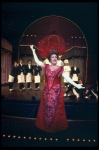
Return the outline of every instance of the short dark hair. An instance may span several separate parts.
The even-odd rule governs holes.
[[[58,55],[59,55],[57,51],[58,50],[53,49],[51,50],[50,50],[48,59],[49,59],[50,62],[51,55],[55,54],[55,56],[56,54],[58,59]]]
[[[29,58],[28,61],[28,62],[31,61],[32,62]]]
[[[14,61],[14,64],[18,62],[16,61]]]

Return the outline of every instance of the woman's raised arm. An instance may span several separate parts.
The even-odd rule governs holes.
[[[35,62],[40,66],[44,68],[45,66],[38,58],[35,52],[35,48],[34,50],[33,45],[30,45],[31,50],[32,50]]]

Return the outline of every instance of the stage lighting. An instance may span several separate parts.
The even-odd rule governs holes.
[[[16,138],[15,134],[13,137],[14,138]]]
[[[34,137],[34,141],[35,140],[38,138]]]
[[[53,140],[51,137],[50,140]]]
[[[22,136],[18,136],[18,139],[22,138],[20,137]]]
[[[96,142],[95,138],[94,140],[93,138],[93,142]]]
[[[44,138],[44,140],[47,140],[47,138]]]
[[[25,139],[26,139],[26,137],[22,137]]]
[[[73,143],[75,140],[76,139],[72,139]]]
[[[9,138],[12,136],[8,135],[8,139]]]

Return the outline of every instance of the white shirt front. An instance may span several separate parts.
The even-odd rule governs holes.
[[[77,68],[78,67],[74,67],[75,72]]]
[[[31,68],[31,64],[28,64],[29,70]]]

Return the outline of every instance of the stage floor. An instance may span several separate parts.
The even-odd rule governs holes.
[[[69,97],[64,97],[64,99],[66,110],[68,125],[68,129],[60,132],[54,133],[47,133],[37,128],[35,124],[36,118],[36,114],[38,109],[42,94],[43,87],[44,83],[42,81],[40,84],[40,89],[39,91],[35,91],[35,87],[34,83],[31,83],[32,90],[28,91],[26,83],[24,84],[26,89],[25,90],[25,91],[20,92],[19,89],[19,84],[15,82],[13,85],[14,92],[9,92],[9,85],[1,86],[1,95],[5,97],[4,98],[1,102],[1,107],[2,111],[1,116],[1,146],[4,147],[86,147],[97,146],[98,144],[98,120],[97,118],[98,110],[97,106],[98,100],[89,100],[81,99],[77,100],[73,98]],[[35,101],[31,101],[33,96],[35,97]],[[65,87],[62,87],[64,92],[65,91]]]
[[[40,84],[40,89],[37,91],[35,91],[35,84],[32,82],[31,84],[32,90],[28,90],[27,88],[27,84],[25,83],[24,82],[25,90],[21,92],[19,90],[19,84],[15,82],[14,81],[13,87],[14,91],[10,92],[9,89],[8,83],[7,85],[1,85],[1,95],[4,96],[4,99],[9,100],[19,100],[32,101],[32,97],[36,97],[35,98],[36,101],[40,101],[41,100],[42,92],[44,84],[42,81]],[[68,97],[64,97],[64,102],[75,102],[79,103],[79,102],[83,103],[86,101],[82,99],[77,100],[74,98]],[[88,100],[87,102],[91,103],[92,102],[98,102],[98,100],[90,100],[92,99]],[[65,92],[65,88],[63,86],[62,89],[63,87],[63,92]],[[73,96],[73,93],[69,93],[72,94]],[[88,86],[87,84],[86,87]]]
[[[82,120],[67,120],[68,122],[68,128],[69,129],[54,133],[47,133],[40,129],[36,127],[35,123],[36,119],[30,118],[18,117],[2,116],[1,119],[1,145],[4,147],[79,147],[85,147],[85,146],[89,147],[93,146],[97,146],[98,142],[98,125],[97,121],[87,120],[88,121]]]

